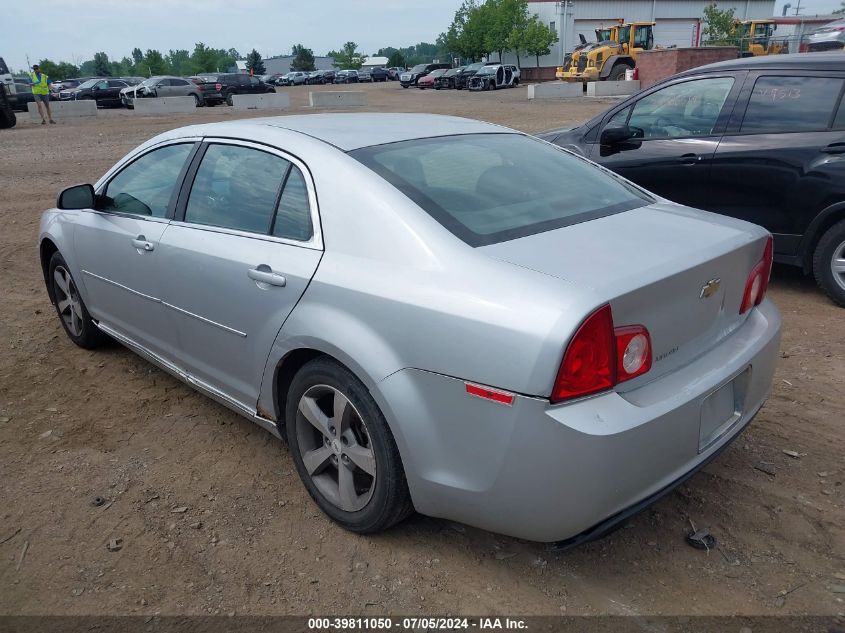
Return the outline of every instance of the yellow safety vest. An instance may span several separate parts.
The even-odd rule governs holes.
[[[30,74],[32,82],[32,93],[45,95],[49,94],[48,77],[44,72],[40,73],[40,83],[35,72],[31,72]]]

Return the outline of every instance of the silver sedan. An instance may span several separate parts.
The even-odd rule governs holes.
[[[67,188],[42,218],[39,241],[44,280],[62,325],[73,342],[90,350],[110,337],[288,442],[299,474],[318,507],[345,528],[364,533],[385,529],[416,511],[528,539],[572,544],[600,536],[689,477],[738,436],[760,409],[772,383],[781,326],[778,310],[765,298],[772,258],[771,235],[753,224],[672,204],[560,148],[506,128],[466,119],[430,115],[341,114],[279,117],[190,126],[161,134],[132,151],[94,184]]]

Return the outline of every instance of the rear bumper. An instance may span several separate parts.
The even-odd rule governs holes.
[[[612,392],[566,404],[554,405],[540,398],[517,396],[511,408],[466,395],[464,381],[419,370],[402,370],[380,382],[375,394],[397,438],[414,504],[419,512],[534,541],[578,543],[603,535],[630,514],[644,508],[698,470],[740,434],[761,407],[770,388],[778,354],[781,320],[775,305],[767,301],[751,312],[745,323],[713,349],[681,369],[628,392]],[[739,416],[702,442],[702,403],[721,386],[742,376],[742,404]]]

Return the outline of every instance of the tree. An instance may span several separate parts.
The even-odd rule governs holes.
[[[100,77],[104,77],[111,76],[111,67],[108,56],[105,52],[99,52],[94,55],[93,61],[94,74]]]
[[[266,74],[266,69],[260,54],[258,53],[256,49],[254,49],[246,56],[246,66],[252,75],[262,75]]]
[[[340,51],[330,51],[327,55],[335,60],[333,64],[336,68],[349,69],[360,69],[367,57],[357,50],[357,44],[350,41],[345,43]]]
[[[833,10],[833,15],[841,15],[845,14],[845,2],[844,0],[841,4],[841,8],[834,11]]]
[[[134,65],[137,67],[142,63],[143,59],[143,53],[141,49],[136,47],[132,50],[131,54]]]
[[[186,76],[192,74],[192,68],[189,51],[184,49],[173,50],[171,49],[165,57],[165,61],[171,74],[182,76]]]
[[[505,4],[504,8],[506,12],[506,24],[510,24],[510,31],[506,41],[508,49],[514,52],[517,58],[517,66],[521,68],[520,57],[520,51],[526,50],[527,38],[527,32],[530,22],[527,0],[508,0]]]
[[[536,56],[536,65],[539,69],[539,56],[551,54],[551,46],[558,41],[558,34],[535,15],[529,22],[525,32],[524,50],[530,55]]]
[[[734,32],[735,26],[735,8],[720,10],[715,1],[705,7],[703,14],[703,19],[704,25],[702,31],[707,43],[718,45],[735,44]]]
[[[162,75],[167,74],[168,70],[168,67],[162,55],[158,50],[148,49],[145,54],[141,66],[147,76]]]
[[[301,43],[293,46],[292,51],[293,59],[290,68],[294,71],[311,71],[316,70],[314,55],[312,49],[304,47]]]
[[[394,50],[388,57],[388,67],[393,67],[406,68],[406,61],[404,56],[399,50]]]

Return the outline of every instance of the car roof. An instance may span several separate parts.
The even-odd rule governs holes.
[[[680,73],[674,77],[694,75],[703,73],[718,72],[725,70],[800,70],[804,71],[813,70],[834,70],[838,71],[845,70],[845,55],[841,52],[833,52],[827,53],[822,52],[818,53],[805,53],[764,56],[738,59],[719,62],[699,67]]]
[[[198,134],[206,136],[237,136],[262,141],[262,128],[275,128],[294,131],[329,144],[347,152],[366,147],[416,139],[479,133],[517,133],[512,130],[493,124],[461,117],[427,114],[395,113],[330,113],[324,114],[282,116],[205,124],[174,130],[173,136],[194,136]],[[254,133],[247,134],[246,130],[255,127]]]

